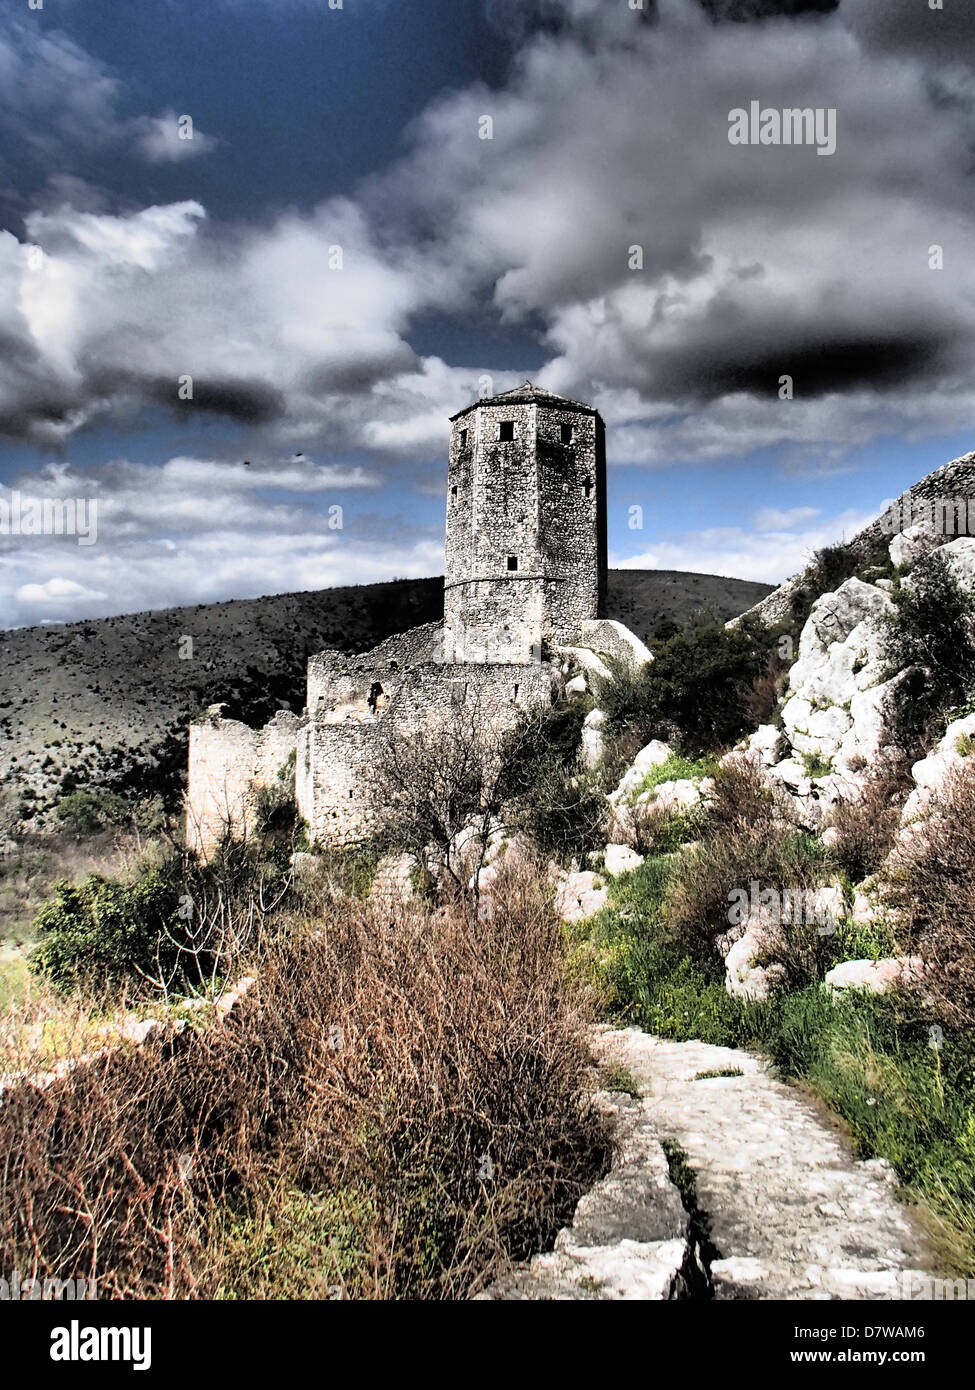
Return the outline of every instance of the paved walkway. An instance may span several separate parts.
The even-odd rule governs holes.
[[[600,1062],[625,1066],[639,1083],[640,1099],[602,1093],[599,1101],[616,1116],[619,1153],[610,1172],[578,1206],[572,1226],[560,1232],[555,1248],[481,1296],[506,1299],[655,1299],[709,1297],[724,1299],[884,1299],[904,1297],[906,1272],[929,1278],[930,1259],[905,1207],[896,1201],[894,1176],[883,1160],[855,1161],[841,1136],[798,1090],[771,1079],[758,1056],[696,1042],[672,1043],[635,1030],[598,1030],[594,1047]],[[702,1079],[703,1072],[734,1073]]]

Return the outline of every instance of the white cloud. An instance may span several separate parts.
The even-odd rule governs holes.
[[[133,126],[133,133],[139,130],[135,143],[147,160],[153,163],[182,162],[213,151],[220,142],[197,128],[188,113],[179,114],[171,109],[158,116],[139,118]]]
[[[43,583],[27,583],[16,588],[14,598],[24,604],[54,604],[63,605],[83,600],[87,603],[98,602],[106,599],[107,595],[103,592],[91,589],[76,581],[57,576],[50,578]]]
[[[754,529],[759,532],[788,531],[800,526],[805,522],[810,521],[821,513],[819,508],[806,506],[799,506],[788,509],[781,509],[770,507],[759,510],[752,519]]]
[[[792,529],[765,530],[757,526],[752,531],[742,527],[716,527],[693,531],[655,542],[642,552],[625,558],[610,556],[610,563],[622,569],[666,569],[685,570],[763,582],[778,585],[802,568],[819,548],[850,538],[876,517],[876,512],[863,513],[847,512],[824,518],[814,526],[795,524]]]

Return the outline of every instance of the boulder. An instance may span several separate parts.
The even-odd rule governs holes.
[[[852,577],[844,582],[836,591],[822,595],[815,602],[801,634],[797,658],[790,673],[790,688],[794,690],[804,683],[821,664],[831,644],[844,642],[858,626],[868,620],[874,621],[892,610],[893,605],[889,595],[873,585]]]
[[[608,890],[602,882],[600,876],[591,871],[578,871],[560,875],[555,898],[555,910],[562,920],[568,922],[584,921],[601,910],[608,900]]]
[[[975,589],[975,538],[967,537],[960,537],[944,545],[940,546],[938,550],[939,555],[946,561],[949,571],[962,589],[968,591]],[[916,585],[917,568],[902,581],[902,587],[910,589]]]
[[[856,925],[863,926],[872,925],[882,914],[882,909],[864,889],[858,888],[855,892],[851,915],[852,920]]]
[[[672,751],[669,745],[659,740],[653,740],[638,752],[633,762],[624,774],[615,790],[609,796],[610,803],[615,806],[622,801],[627,801],[638,788],[652,768],[666,763],[672,757]]]
[[[895,986],[909,986],[919,983],[923,979],[924,965],[919,956],[897,957],[878,960],[856,960],[844,962],[833,967],[825,976],[824,984],[835,993],[849,988],[880,995]]]
[[[644,862],[644,857],[626,845],[611,844],[606,846],[604,861],[605,872],[611,876],[615,876],[636,869]]]
[[[939,546],[939,538],[931,528],[923,523],[917,523],[896,534],[892,539],[889,546],[889,554],[892,563],[899,568],[911,566]]]
[[[747,919],[742,932],[729,948],[725,957],[725,987],[730,996],[753,1002],[765,1000],[773,989],[785,979],[785,969],[780,963],[772,961],[761,964],[757,963],[763,956],[767,956],[774,939],[774,928],[765,917],[760,914]]]
[[[637,798],[637,805],[643,806],[652,805],[667,814],[675,814],[697,805],[702,799],[702,793],[698,783],[691,779],[684,778],[659,783],[649,791],[642,794]]]
[[[960,750],[966,746],[966,740],[975,739],[975,715],[970,715],[952,722],[933,752],[913,765],[911,772],[915,787],[908,797],[903,808],[901,822],[905,825],[926,813],[929,805],[940,793],[949,774],[961,768],[970,755]]]
[[[565,688],[566,695],[570,698],[578,698],[586,694],[588,689],[588,685],[586,677],[583,673],[579,673],[567,682]]]
[[[133,1019],[129,1018],[123,1024],[119,1033],[120,1038],[137,1046],[142,1046],[156,1034],[162,1034],[165,1030],[165,1025],[157,1019]]]
[[[780,760],[784,751],[783,745],[785,741],[781,730],[772,724],[763,724],[744,741],[743,751],[756,756],[763,766],[772,767]]]
[[[612,674],[609,669],[598,655],[589,648],[580,646],[567,646],[557,648],[560,655],[566,656],[585,674],[595,674],[609,680]]]
[[[580,759],[584,767],[593,768],[601,761],[605,748],[603,729],[607,720],[605,712],[597,708],[592,710],[585,719],[581,736]]]
[[[900,672],[890,679],[869,689],[855,692],[850,703],[850,727],[841,741],[836,757],[837,768],[850,774],[861,762],[872,766],[879,760],[903,757],[896,746],[896,725],[902,694],[901,687],[915,675],[912,669]]]

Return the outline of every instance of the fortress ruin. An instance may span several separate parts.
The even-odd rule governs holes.
[[[447,485],[444,620],[394,636],[362,655],[328,649],[310,658],[307,670],[307,703],[302,715],[280,711],[262,731],[222,717],[219,704],[190,726],[187,837],[190,844],[207,853],[228,829],[240,835],[252,826],[258,789],[272,786],[293,755],[297,806],[314,844],[350,844],[368,835],[364,770],[380,751],[383,720],[392,719],[412,730],[436,717],[452,697],[476,701],[479,718],[498,728],[511,727],[525,707],[560,698],[567,664],[592,665],[600,652],[642,662],[650,658],[646,647],[620,623],[605,618],[607,567],[605,430],[595,408],[527,384],[469,406],[451,418]]]

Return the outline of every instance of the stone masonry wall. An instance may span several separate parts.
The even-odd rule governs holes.
[[[849,543],[852,548],[866,556],[874,544],[881,540],[889,541],[899,527],[891,518],[916,511],[919,503],[971,497],[972,504],[960,518],[962,524],[943,536],[946,543],[960,535],[975,534],[975,453],[970,453],[948,463],[919,481],[899,497],[886,513],[876,519],[854,536]],[[747,612],[772,625],[790,616],[792,597],[804,586],[808,573],[808,566]],[[745,614],[731,622],[729,627],[739,623]]]
[[[386,707],[375,714],[356,707],[334,709],[322,700],[315,716],[299,734],[296,765],[296,793],[299,811],[309,826],[311,838],[318,843],[350,844],[368,837],[369,824],[366,770],[380,760],[387,735],[386,720],[393,719],[404,732],[414,732],[429,722],[435,725],[439,714],[455,696],[476,704],[479,725],[500,729],[512,726],[521,710],[539,702],[550,701],[557,678],[554,668],[545,662],[522,666],[477,664],[430,664],[409,669]]]
[[[258,787],[275,785],[279,771],[295,751],[301,720],[291,712],[281,711],[262,730],[254,730],[236,720],[223,719],[219,714],[220,706],[215,706],[202,721],[190,725],[189,734],[189,769],[187,803],[187,843],[205,855],[211,853],[228,827],[237,838],[252,833],[254,825],[254,796]]]

